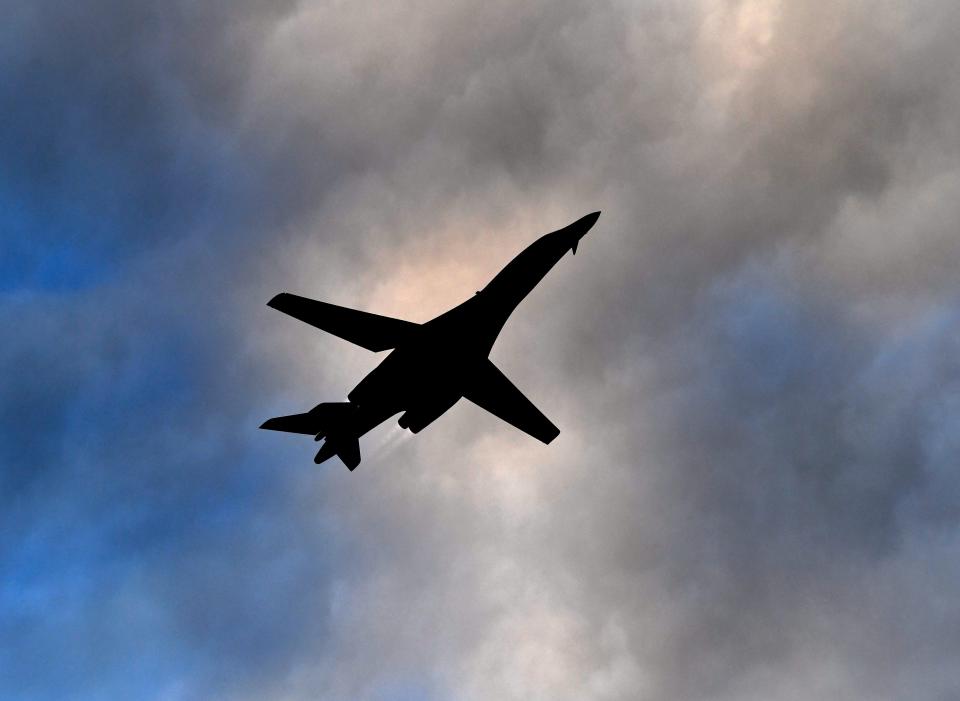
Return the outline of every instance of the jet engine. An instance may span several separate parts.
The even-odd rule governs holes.
[[[401,415],[398,423],[401,428],[408,428],[412,433],[417,433],[430,424],[449,409],[459,400],[460,396],[453,396],[414,406]]]

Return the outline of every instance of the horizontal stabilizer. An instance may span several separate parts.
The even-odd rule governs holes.
[[[314,461],[317,464],[323,463],[334,455],[337,455],[348,469],[352,471],[358,466],[361,461],[361,457],[358,438],[354,436],[338,436],[334,438],[328,438],[315,456]]]
[[[332,402],[328,403],[321,403],[306,413],[271,418],[263,423],[260,428],[264,429],[312,435],[325,435],[338,428],[349,420],[355,410],[354,406],[347,402]]]
[[[358,439],[355,437],[347,439],[341,439],[337,444],[337,455],[350,471],[354,470],[358,466],[361,461],[361,456]]]
[[[488,358],[473,378],[463,396],[475,404],[544,443],[549,444],[561,431],[528,399],[510,381]]]
[[[409,338],[420,325],[415,323],[352,309],[314,300],[288,293],[280,293],[268,302],[269,306],[315,327],[362,347],[375,352],[393,348]]]
[[[314,435],[320,430],[317,426],[317,418],[309,413],[302,413],[293,415],[277,417],[269,419],[262,424],[259,428],[269,430],[280,431],[310,435]]]

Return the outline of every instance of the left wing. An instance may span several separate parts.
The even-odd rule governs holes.
[[[288,293],[282,293],[277,295],[268,302],[269,306],[308,324],[375,352],[393,348],[409,338],[419,326],[415,323],[352,309],[314,300]]]
[[[544,443],[549,444],[561,431],[528,399],[511,382],[488,358],[479,371],[471,380],[463,396],[478,406],[493,414]]]

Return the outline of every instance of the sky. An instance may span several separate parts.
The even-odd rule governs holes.
[[[0,3],[0,325],[0,698],[16,700],[307,701],[653,700],[658,701],[954,700],[960,697],[960,124],[960,5],[949,0],[697,0],[326,2],[310,0],[40,0]],[[265,418],[340,400],[381,358],[265,307],[282,290],[422,323],[467,298],[534,238],[598,209],[604,214],[573,257],[564,258],[513,315],[490,356],[562,431],[547,447],[463,401],[415,438],[389,422],[362,439],[363,464],[352,474],[336,461],[313,465],[314,442],[256,429]]]

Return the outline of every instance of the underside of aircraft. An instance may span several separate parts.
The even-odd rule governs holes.
[[[349,393],[346,402],[321,403],[308,412],[273,418],[264,422],[260,428],[310,435],[325,442],[314,459],[318,464],[336,454],[351,471],[360,463],[359,437],[399,412],[399,425],[416,434],[464,398],[548,445],[560,431],[487,357],[497,336],[515,307],[567,251],[575,252],[578,242],[599,217],[599,211],[537,240],[504,268],[485,288],[458,306],[423,325],[318,301],[285,292],[268,301],[268,306],[372,352],[391,351],[386,358]]]

